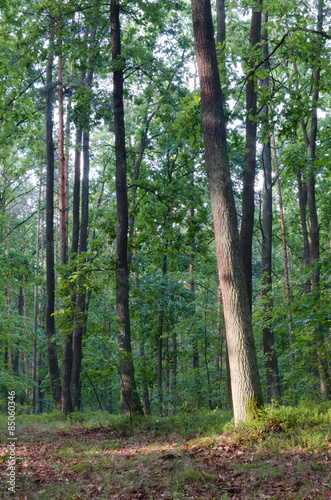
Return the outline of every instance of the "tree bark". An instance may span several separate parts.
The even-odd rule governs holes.
[[[145,379],[145,374],[142,379],[142,397],[145,415],[150,415],[151,413],[150,401],[149,396],[149,392],[148,385]],[[144,372],[146,367],[145,352],[143,340],[139,345],[139,355],[141,360],[143,360]]]
[[[250,307],[252,310],[252,248],[255,206],[254,197],[255,193],[254,189],[256,165],[256,145],[257,125],[256,121],[257,111],[257,98],[256,79],[254,74],[247,79],[246,88],[246,131],[245,154],[243,176],[242,211],[242,219],[240,235],[240,245],[244,268],[247,289]],[[256,51],[261,42],[261,12],[262,0],[255,0],[253,4],[250,35],[250,49]],[[256,59],[256,55],[248,66],[250,70],[254,66]]]
[[[268,401],[270,402],[274,399],[280,401],[281,395],[277,358],[274,348],[274,333],[272,329],[272,312],[273,308],[272,291],[272,221],[273,217],[272,206],[272,174],[270,134],[265,131],[267,125],[263,123],[261,132],[263,140],[263,148],[262,157],[264,177],[263,192],[263,216],[262,239],[261,264],[262,294],[263,308],[265,312],[264,316],[263,335],[263,346],[264,350]],[[266,10],[263,11],[262,46],[262,55],[266,62],[262,65],[262,69],[269,70],[269,66],[268,57],[269,53],[268,46],[268,32],[267,28],[268,14]],[[261,111],[262,115],[266,121],[269,112],[268,105],[264,104]],[[261,81],[261,88],[269,89],[269,75]]]
[[[130,317],[129,308],[129,274],[127,258],[128,246],[128,204],[126,174],[126,152],[123,95],[123,70],[121,66],[121,41],[119,11],[119,1],[111,0],[111,45],[112,59],[114,66],[113,89],[114,121],[116,165],[116,183],[117,217],[116,252],[117,263],[116,268],[116,303],[118,330],[118,344],[120,363],[121,408],[127,413],[143,413],[142,408],[136,388],[134,374],[134,369],[131,348]]]
[[[61,265],[64,266],[68,263],[68,155],[65,154],[65,147],[63,105],[63,65],[62,42],[62,27],[60,24],[59,33],[58,79],[59,124],[58,148],[59,152],[59,204],[60,226],[60,255]],[[62,412],[65,416],[72,411],[71,388],[72,350],[72,331],[65,334],[62,350]],[[67,127],[66,125],[67,144],[69,141],[70,125],[69,108],[68,106]],[[59,18],[59,24],[63,20]]]
[[[320,248],[319,227],[316,202],[315,183],[315,176],[312,171],[307,180],[307,196],[310,224],[311,254],[312,276],[312,290],[317,292],[314,300],[319,300],[319,294],[318,290],[320,278],[320,271],[316,264],[319,260],[320,254]],[[321,63],[319,59],[318,66],[314,72],[314,88],[312,104],[313,108],[311,116],[310,133],[309,143],[307,149],[308,162],[313,167],[315,160],[315,156],[317,132],[317,104],[319,97],[319,86],[321,70]],[[316,338],[316,350],[320,380],[321,393],[323,400],[328,400],[330,396],[328,384],[328,375],[324,357],[320,344],[325,342],[325,337],[315,332]],[[323,18],[324,0],[320,0],[318,5],[317,28],[317,32],[322,32],[323,26]]]
[[[167,256],[166,253],[163,257],[162,272],[162,287],[160,297],[159,313],[158,330],[158,338],[157,349],[158,353],[157,376],[158,398],[158,415],[162,417],[163,409],[163,388],[162,384],[163,372],[163,338],[164,316],[164,296],[166,288],[165,282],[167,271]],[[167,242],[165,246],[167,249]]]
[[[61,400],[60,377],[57,356],[57,351],[55,339],[55,323],[54,319],[55,301],[55,282],[54,259],[54,158],[53,129],[53,119],[52,114],[53,110],[52,101],[52,89],[53,83],[52,79],[53,53],[54,27],[52,22],[49,28],[49,43],[46,72],[46,145],[47,167],[46,194],[46,256],[47,280],[46,321],[46,328],[48,343],[48,357],[52,400],[55,407],[59,407]]]
[[[34,317],[33,340],[32,369],[32,381],[31,402],[32,414],[36,413],[36,393],[37,371],[37,349],[38,345],[37,341],[38,327],[38,289],[40,257],[40,239],[41,207],[42,185],[42,169],[40,169],[39,189],[38,204],[37,222],[36,233],[36,249],[35,272],[34,299]]]
[[[214,225],[216,249],[220,284],[221,288],[231,375],[231,382],[235,420],[236,424],[257,415],[257,410],[263,403],[251,319],[250,307],[239,243],[236,210],[231,181],[227,149],[226,132],[222,101],[222,97],[217,62],[210,2],[209,0],[192,0],[193,20],[196,56],[200,81],[202,116],[206,161],[206,166]]]
[[[196,402],[198,409],[202,404],[201,391],[199,363],[199,358],[198,341],[195,335],[192,341],[193,359],[194,388],[196,398]],[[193,314],[195,313],[195,290],[194,267],[194,261],[195,257],[194,252],[194,235],[190,244],[191,248],[190,259],[190,290],[192,295],[193,305],[194,309]],[[195,214],[195,210],[192,205],[190,208],[190,217],[193,224]],[[191,181],[190,183],[193,188],[194,184],[194,167],[191,173]]]
[[[284,268],[285,286],[287,309],[288,321],[289,339],[289,343],[291,362],[292,380],[293,396],[293,400],[296,404],[296,397],[295,388],[296,386],[294,381],[295,373],[295,359],[293,349],[292,318],[291,298],[290,285],[289,275],[288,268],[288,257],[286,235],[284,214],[282,196],[279,172],[278,158],[277,153],[275,139],[274,134],[272,134],[272,141],[273,145],[275,166],[277,178],[278,195],[282,237],[283,255]]]
[[[84,285],[80,282],[78,290],[75,323],[75,328],[73,336],[73,350],[71,384],[73,408],[80,410],[81,406],[81,385],[80,380],[82,357],[82,344],[86,321],[86,294]],[[82,203],[79,248],[79,254],[83,255],[87,252],[88,234],[89,200],[89,131],[88,129],[83,132],[83,167],[82,190]]]

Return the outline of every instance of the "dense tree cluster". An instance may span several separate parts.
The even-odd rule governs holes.
[[[249,418],[264,401],[295,403],[308,399],[329,399],[331,387],[330,220],[330,89],[331,10],[323,0],[296,1],[246,0],[235,2],[220,0],[162,1],[81,0],[16,2],[0,2],[0,287],[0,397],[15,389],[22,411],[37,413],[60,407],[65,415],[75,410],[100,408],[112,412],[165,414],[199,408],[234,407],[235,422]]]

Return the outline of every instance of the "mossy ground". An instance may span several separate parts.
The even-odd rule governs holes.
[[[16,480],[16,495],[9,494],[6,488],[6,471],[8,456],[6,445],[6,416],[0,418],[0,431],[3,438],[0,460],[1,482],[0,497],[22,500],[45,499],[49,500],[94,498],[118,500],[141,499],[251,499],[256,498],[305,500],[309,498],[330,500],[331,468],[331,405],[306,405],[300,408],[267,408],[260,420],[234,429],[230,414],[219,410],[212,412],[195,412],[164,418],[149,417],[136,419],[132,422],[125,417],[99,413],[81,415],[73,414],[65,421],[59,414],[17,417]]]

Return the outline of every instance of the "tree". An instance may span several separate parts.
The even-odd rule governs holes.
[[[143,413],[135,383],[133,362],[131,351],[130,319],[129,306],[129,272],[127,259],[128,249],[128,206],[126,172],[126,153],[123,94],[123,70],[121,58],[121,39],[119,9],[119,2],[111,0],[111,43],[112,61],[114,66],[113,81],[114,131],[115,135],[116,177],[117,221],[116,246],[116,302],[118,329],[118,344],[120,364],[121,394],[122,410],[129,413]]]
[[[246,90],[246,132],[245,157],[243,175],[242,210],[242,220],[240,234],[240,243],[249,300],[252,309],[252,246],[254,223],[254,217],[255,203],[254,198],[255,190],[254,185],[255,181],[256,161],[257,110],[257,79],[254,67],[258,55],[260,51],[261,35],[261,22],[262,0],[255,0],[253,3],[250,36],[250,51],[248,55],[248,68],[250,72],[247,77]]]
[[[197,64],[200,82],[202,122],[205,146],[206,166],[214,225],[216,250],[220,283],[221,287],[231,375],[231,383],[235,422],[236,424],[257,414],[257,410],[263,403],[255,349],[248,295],[240,251],[237,221],[228,158],[222,94],[219,77],[210,4],[209,0],[192,0],[193,23]]]
[[[55,302],[55,282],[54,259],[54,160],[53,128],[52,105],[52,98],[53,88],[52,78],[53,56],[54,26],[53,20],[49,26],[49,42],[46,73],[46,141],[47,163],[46,202],[46,251],[47,273],[47,294],[46,317],[46,327],[48,343],[48,356],[52,397],[55,408],[59,406],[61,401],[60,382],[60,376],[57,357],[57,352],[55,338],[55,322],[54,318]]]
[[[274,343],[274,334],[272,324],[272,312],[273,308],[272,289],[272,221],[273,217],[272,204],[272,171],[271,148],[270,134],[268,132],[268,116],[269,108],[267,103],[263,103],[261,112],[263,121],[261,133],[263,141],[262,161],[264,178],[263,191],[262,241],[261,262],[262,294],[262,298],[266,313],[264,317],[263,334],[263,343],[265,359],[265,364],[267,380],[267,393],[269,402],[275,399],[279,401],[281,396],[280,383],[277,360]],[[268,43],[268,31],[267,27],[268,17],[268,13],[265,7],[263,14],[263,23],[262,36],[263,40],[262,49],[263,60],[265,61],[261,68],[266,71],[267,75],[261,82],[262,91],[269,89],[269,65],[268,58],[269,54]]]

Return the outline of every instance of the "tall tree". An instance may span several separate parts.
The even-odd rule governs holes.
[[[260,51],[261,37],[261,20],[262,0],[254,0],[252,11],[250,35],[250,52],[248,56],[248,66],[249,74],[247,78],[246,89],[246,131],[245,154],[243,177],[242,210],[242,219],[240,235],[240,244],[248,293],[250,307],[252,310],[252,249],[255,203],[254,198],[255,192],[254,185],[255,181],[256,163],[257,109],[257,77],[254,70],[254,65],[256,65],[257,57]]]
[[[281,394],[277,359],[274,347],[274,335],[272,327],[272,312],[273,308],[272,289],[272,221],[273,217],[272,208],[272,172],[271,149],[271,143],[267,120],[269,110],[269,106],[264,101],[261,112],[263,119],[262,129],[263,147],[262,156],[264,180],[263,187],[262,243],[261,260],[262,296],[265,311],[263,329],[263,344],[265,359],[265,365],[267,380],[267,391],[269,403],[273,399],[280,400]],[[269,71],[270,67],[268,58],[269,54],[268,43],[268,31],[267,27],[268,17],[268,13],[265,7],[263,11],[262,46],[262,55],[265,61],[261,67],[266,71],[266,76],[261,82],[262,92],[264,89],[268,97],[269,83]]]
[[[312,290],[318,293],[320,277],[320,270],[317,264],[320,256],[320,243],[319,226],[317,210],[315,185],[316,181],[314,171],[311,171],[307,180],[307,199],[309,212],[310,226],[311,250],[312,278]],[[315,160],[318,123],[317,112],[317,105],[319,97],[319,89],[321,73],[321,67],[320,54],[318,54],[318,58],[317,65],[313,72],[314,84],[314,89],[312,101],[312,111],[310,119],[310,136],[305,134],[307,150],[308,162],[311,167],[314,165]],[[329,399],[329,375],[321,348],[321,344],[324,340],[321,335],[316,334],[316,350],[318,362],[322,399]],[[316,31],[322,34],[323,28],[324,0],[318,0],[317,22]],[[320,53],[323,41],[322,36],[318,41],[318,49]]]
[[[218,70],[210,0],[192,0],[193,23],[196,55],[200,83],[202,118],[205,148],[206,166],[214,225],[216,251],[222,296],[231,375],[231,382],[235,423],[249,419],[263,403],[251,319],[249,300],[240,250],[236,211],[229,166],[222,94]]]
[[[127,258],[128,248],[128,205],[126,171],[126,153],[123,90],[123,71],[121,55],[120,6],[118,0],[111,0],[111,50],[114,69],[113,78],[113,97],[115,144],[116,168],[117,227],[116,232],[116,302],[118,333],[118,344],[120,363],[121,402],[122,410],[128,413],[144,413],[136,390],[131,345],[129,302],[129,274]]]
[[[46,71],[46,145],[47,167],[46,194],[46,257],[47,279],[46,325],[48,344],[48,357],[52,399],[55,407],[59,407],[61,400],[60,379],[55,338],[55,322],[54,318],[55,302],[55,282],[54,259],[54,159],[53,126],[53,118],[52,114],[53,110],[52,102],[53,90],[53,81],[52,77],[53,61],[54,21],[50,12],[49,36],[48,40],[49,42]]]
[[[89,69],[86,73],[84,94],[85,98],[83,116],[84,128],[82,136],[83,144],[83,170],[81,200],[81,215],[79,245],[79,254],[83,256],[87,252],[88,242],[89,201],[89,183],[90,161],[90,116],[91,110],[92,92],[91,88],[93,79],[94,53],[94,47],[96,36],[96,28],[91,29],[91,45],[88,63]],[[80,380],[82,356],[82,344],[87,322],[87,300],[85,287],[79,282],[75,318],[75,327],[73,335],[73,348],[72,381],[71,386],[72,390],[73,408],[81,409],[81,385]]]

